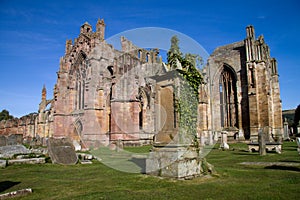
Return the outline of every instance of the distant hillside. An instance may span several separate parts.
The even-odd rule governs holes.
[[[286,117],[287,119],[287,120],[290,126],[292,125],[294,121],[295,109],[290,109],[292,110],[284,110],[282,111],[283,121],[284,121]]]

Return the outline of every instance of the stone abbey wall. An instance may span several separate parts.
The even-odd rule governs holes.
[[[126,145],[139,145],[153,142],[153,137],[158,131],[156,103],[156,83],[151,77],[167,73],[171,69],[159,59],[159,49],[146,50],[138,47],[125,38],[121,37],[122,50],[118,50],[104,40],[105,26],[104,20],[98,20],[95,31],[93,31],[92,26],[86,22],[80,28],[80,34],[74,41],[70,40],[66,41],[65,55],[61,58],[52,100],[47,100],[45,87],[42,91],[42,99],[37,113],[30,114],[19,119],[0,122],[0,134],[4,135],[15,134],[22,134],[26,137],[68,137],[78,141],[83,147],[93,147],[122,141]],[[209,58],[207,64],[201,72],[205,81],[199,88],[198,121],[197,135],[201,143],[210,143],[218,138],[222,131],[227,131],[231,139],[244,139],[257,140],[258,129],[267,127],[268,131],[277,139],[281,140],[282,132],[281,104],[276,60],[270,57],[270,51],[262,36],[256,38],[253,26],[247,26],[246,31],[246,38],[242,41],[216,48]]]
[[[255,37],[253,25],[246,28],[246,38],[242,41],[219,47],[210,55],[206,68],[204,69],[208,82],[206,90],[209,96],[211,113],[210,117],[211,121],[212,130],[219,132],[224,131],[229,132],[229,136],[234,137],[238,129],[240,135],[243,135],[246,139],[257,140],[258,130],[263,128],[267,128],[269,133],[277,140],[281,140],[282,130],[282,110],[279,87],[277,65],[275,58],[271,58],[269,48],[265,42],[263,36]]]

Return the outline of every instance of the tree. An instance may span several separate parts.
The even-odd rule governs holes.
[[[180,50],[179,45],[179,40],[176,35],[171,38],[171,46],[167,54],[167,57],[168,63],[171,67],[171,69],[177,69],[178,72],[188,81],[189,85],[193,88],[195,93],[198,94],[198,89],[203,80],[202,76],[196,67],[197,65],[202,63],[202,57],[196,54],[187,53],[184,57]],[[180,69],[179,65],[181,65]]]
[[[176,54],[180,56],[181,56],[182,52],[181,54],[179,46],[178,43],[179,45],[179,40],[176,35],[172,37],[171,40],[171,46],[168,52],[168,58],[174,54]]]
[[[0,112],[0,121],[4,120],[13,119],[14,117],[8,113],[10,112],[4,109]]]
[[[300,104],[299,104],[296,109],[295,111],[294,118],[294,133],[297,133],[297,127],[300,120]]]
[[[203,79],[199,71],[196,67],[198,61],[203,61],[199,55],[188,53],[184,55],[180,52],[179,43],[177,36],[173,36],[171,39],[171,46],[169,50],[167,56],[169,66],[170,64],[170,69],[176,70],[181,77],[185,80],[180,82],[182,83],[174,90],[180,90],[179,95],[176,100],[175,109],[180,114],[179,121],[180,140],[183,142],[192,138],[194,143],[194,145],[198,147],[197,133],[198,105],[199,87],[203,80]]]

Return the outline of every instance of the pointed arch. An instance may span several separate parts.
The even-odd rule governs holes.
[[[147,85],[146,87],[140,87],[139,89],[139,93],[138,98],[140,102],[139,122],[140,130],[144,130],[146,129],[147,119],[147,111],[149,110],[150,106],[150,97],[151,87],[150,89]]]
[[[82,122],[80,118],[77,118],[75,122],[71,124],[71,132],[69,136],[70,138],[79,142],[80,142],[82,133],[83,131],[83,126]]]
[[[230,65],[224,64],[221,71],[219,79],[219,87],[220,103],[221,127],[226,128],[230,127],[234,127],[238,128],[238,112],[237,91],[237,76],[234,70]]]

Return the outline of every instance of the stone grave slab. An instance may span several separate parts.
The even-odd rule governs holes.
[[[25,146],[21,145],[8,145],[10,146],[6,146],[0,147],[0,157],[5,158],[11,158],[16,154],[28,154],[30,153],[30,149],[29,151]]]
[[[8,160],[8,164],[10,165],[17,164],[44,164],[45,162],[45,158],[26,158],[28,159],[22,158],[24,159],[18,159]]]
[[[52,163],[67,165],[73,165],[77,163],[78,162],[78,158],[76,154],[74,146],[70,138],[49,138],[48,141],[48,152],[50,157],[52,161]]]

